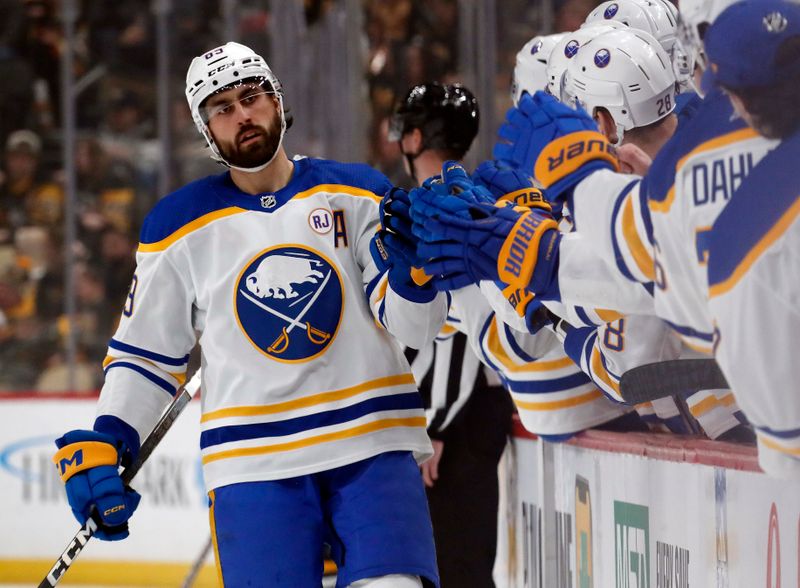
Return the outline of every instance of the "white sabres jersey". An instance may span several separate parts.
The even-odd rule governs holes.
[[[759,461],[762,468],[771,475],[800,479],[800,396],[797,391],[800,374],[797,337],[800,330],[800,175],[796,164],[800,161],[800,133],[795,132],[759,163],[715,222],[709,245],[709,303],[717,328],[716,357],[736,396],[738,402],[756,430],[759,448]]]
[[[194,182],[163,199],[146,218],[137,255],[137,268],[127,303],[104,364],[106,375],[97,414],[117,416],[134,427],[143,439],[184,378],[188,357],[199,331],[203,365],[201,445],[205,481],[209,489],[238,482],[287,478],[339,467],[390,450],[410,450],[422,459],[431,453],[422,404],[407,362],[392,335],[407,345],[418,347],[437,335],[447,315],[446,295],[431,293],[411,302],[396,293],[372,260],[368,245],[378,226],[378,202],[390,184],[384,176],[366,166],[313,159],[295,160],[290,184],[275,193],[252,196],[240,191],[227,173]]]
[[[646,364],[678,359],[697,358],[700,354],[683,345],[677,333],[658,317],[643,315],[629,315],[596,327],[571,329],[566,335],[564,346],[567,353],[608,397],[618,402],[624,402],[620,392],[620,380],[627,371]],[[690,414],[697,420],[708,437],[714,439],[741,423],[736,415],[737,408],[730,390],[702,390],[691,395],[685,400]],[[648,424],[657,429],[665,428],[680,433],[691,433],[681,418],[677,406],[672,398],[666,398],[650,403],[635,405],[636,410]]]
[[[480,286],[468,286],[452,293],[451,315],[457,317],[456,327],[466,334],[473,349],[482,362],[497,372],[516,405],[521,420],[526,429],[541,436],[564,437],[612,420],[629,412],[631,408],[612,403],[566,354],[561,343],[553,332],[543,328],[533,334],[528,332],[525,323],[494,283],[482,282]]]
[[[759,136],[735,117],[728,98],[718,91],[705,98],[695,115],[661,150],[647,176],[640,183],[636,177],[605,171],[592,174],[575,189],[571,208],[576,222],[577,236],[566,236],[562,242],[559,275],[563,301],[571,304],[599,306],[618,310],[624,314],[656,314],[678,332],[687,346],[707,355],[712,353],[713,326],[707,304],[707,239],[715,219],[753,167],[776,144]],[[586,267],[599,265],[608,269],[605,286],[579,283]],[[653,294],[654,304],[649,311],[640,288],[648,288]]]

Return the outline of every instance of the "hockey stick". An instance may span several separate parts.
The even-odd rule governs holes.
[[[205,561],[213,546],[212,537],[209,537],[202,550],[194,562],[182,584],[182,588],[191,588],[200,572]]]
[[[143,442],[136,460],[121,473],[121,478],[126,487],[134,477],[156,447],[161,441],[174,422],[200,387],[200,369],[194,375],[176,395],[174,399],[162,415],[153,429]],[[39,583],[39,588],[51,588],[56,586],[98,528],[97,514],[93,513],[56,561],[45,578]]]
[[[626,403],[637,404],[675,395],[685,397],[701,390],[730,389],[729,385],[715,360],[711,359],[680,359],[642,365],[625,372],[620,379],[620,394]]]

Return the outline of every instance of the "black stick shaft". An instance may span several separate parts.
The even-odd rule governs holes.
[[[685,397],[701,390],[730,389],[729,384],[714,359],[687,359],[685,360],[674,360],[648,364],[632,369],[623,374],[620,380],[620,392],[623,399],[630,404],[637,404],[679,394]]]

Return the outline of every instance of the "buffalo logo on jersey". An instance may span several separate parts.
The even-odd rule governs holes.
[[[543,46],[543,42],[544,41],[540,40],[538,42],[531,47],[530,54],[533,55],[537,54],[542,48]]]
[[[251,343],[267,356],[278,361],[297,362],[307,361],[324,352],[334,339],[341,320],[343,308],[343,287],[341,277],[332,263],[320,253],[299,245],[274,247],[262,252],[250,261],[240,274],[236,284],[235,299],[235,310],[239,324]]]
[[[616,3],[611,3],[605,10],[603,15],[605,19],[612,19],[617,13],[619,8]]]

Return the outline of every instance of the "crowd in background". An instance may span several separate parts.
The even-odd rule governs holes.
[[[77,138],[73,147],[77,176],[77,238],[73,252],[76,264],[65,268],[65,179],[63,162],[60,69],[64,40],[57,0],[0,0],[0,114],[0,391],[37,390],[50,393],[69,389],[68,369],[75,369],[74,388],[83,391],[96,390],[102,382],[102,358],[128,291],[142,218],[158,199],[158,163],[168,157],[174,187],[221,169],[208,158],[182,96],[185,69],[191,58],[224,40],[225,18],[222,2],[211,0],[172,0],[171,52],[171,153],[163,153],[156,135],[155,16],[138,1],[80,2],[76,25],[75,59]],[[364,73],[370,134],[368,160],[397,183],[408,185],[397,146],[386,141],[387,120],[396,101],[411,86],[428,80],[459,81],[458,0],[364,0]],[[539,1],[497,2],[499,39],[495,108],[502,113],[509,104],[508,95],[514,55],[526,40],[543,31],[535,29]],[[269,58],[269,2],[237,1],[235,36]],[[598,1],[569,0],[555,3],[554,30],[573,30]],[[304,0],[304,14],[309,26],[322,19],[334,0]],[[73,272],[77,310],[70,322],[65,314],[65,272]],[[78,343],[77,366],[66,366],[65,338],[72,328]]]

